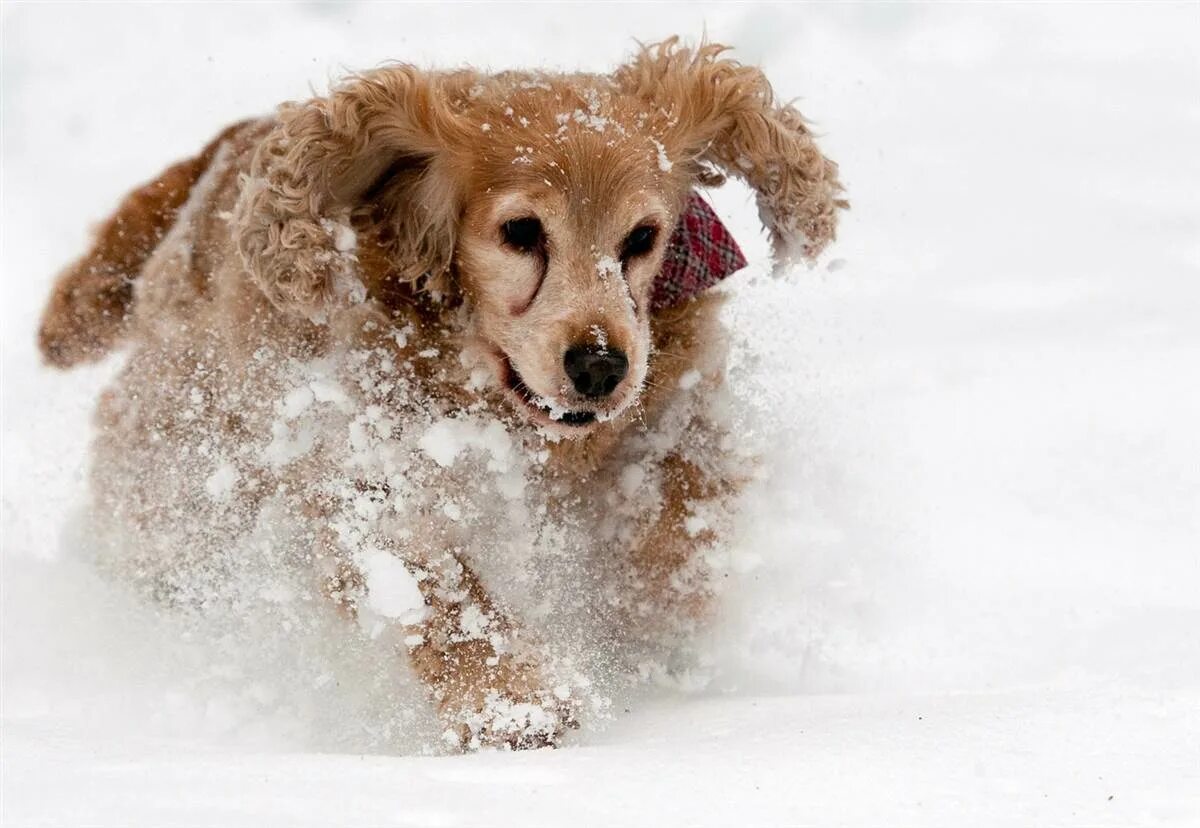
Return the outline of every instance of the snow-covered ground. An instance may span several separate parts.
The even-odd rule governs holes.
[[[3,825],[769,825],[1200,825],[1200,145],[1200,8],[1196,4],[812,5],[528,5],[24,4],[3,6],[3,716],[0,749]],[[375,697],[353,691],[361,660],[344,656],[343,688],[281,689],[218,649],[118,593],[90,570],[77,532],[90,407],[112,365],[59,376],[39,367],[31,334],[51,278],[126,189],[200,146],[220,125],[321,87],[338,72],[395,57],[420,63],[609,68],[640,39],[704,32],[766,68],[782,96],[798,96],[842,170],[853,205],[829,262],[780,282],[766,278],[766,249],[747,190],[730,186],[713,197],[754,263],[730,284],[739,363],[773,461],[731,555],[729,602],[709,644],[711,680],[701,689],[632,697],[604,731],[579,734],[567,748],[530,754],[420,755],[421,725],[390,754],[354,752],[353,729]]]

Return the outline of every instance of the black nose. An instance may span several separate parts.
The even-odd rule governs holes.
[[[564,357],[564,367],[577,392],[588,397],[596,398],[606,396],[613,392],[627,373],[628,361],[623,351],[612,348],[604,348],[594,345],[580,345],[569,348]]]

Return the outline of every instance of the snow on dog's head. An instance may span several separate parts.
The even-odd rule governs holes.
[[[777,258],[814,257],[833,236],[840,189],[834,164],[821,155],[798,111],[778,104],[762,72],[723,56],[724,46],[680,47],[674,39],[646,48],[612,74],[428,72],[400,64],[355,76],[325,97],[287,108],[256,160],[255,176],[271,184],[249,189],[240,206],[240,248],[251,274],[274,302],[319,318],[351,294],[335,289],[348,255],[363,263],[367,297],[384,296],[404,282],[465,305],[467,358],[483,368],[509,407],[555,436],[577,437],[631,411],[643,389],[651,356],[651,295],[668,241],[693,188],[737,175],[757,191],[760,216],[772,235]],[[352,251],[329,227],[325,215],[347,215],[357,234]]]

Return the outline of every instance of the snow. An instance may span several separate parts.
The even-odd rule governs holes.
[[[440,466],[447,468],[453,466],[458,457],[470,448],[476,448],[485,451],[489,457],[488,468],[493,471],[504,472],[511,468],[513,460],[513,443],[504,425],[497,420],[471,417],[445,417],[434,422],[423,434],[418,442],[419,448],[427,454]]]
[[[297,6],[73,6],[67,22],[53,6],[3,7],[3,648],[0,780],[5,825],[556,824],[572,819],[602,824],[1196,825],[1200,820],[1200,393],[1200,178],[1195,5],[640,6],[635,25],[599,6],[543,7],[536,21],[497,7]],[[32,334],[50,280],[125,190],[203,145],[220,126],[321,86],[344,67],[365,68],[391,58],[423,63],[607,68],[642,39],[704,32],[765,67],[782,98],[796,98],[842,170],[852,203],[827,266],[768,279],[769,248],[750,193],[733,185],[709,194],[754,264],[729,282],[735,400],[744,443],[767,449],[734,544],[712,562],[725,577],[724,609],[692,671],[655,690],[615,699],[609,725],[578,731],[560,751],[444,757],[404,675],[338,635],[335,619],[298,634],[307,610],[286,583],[269,592],[278,608],[261,620],[262,647],[239,660],[185,620],[165,620],[98,575],[78,550],[89,411],[114,362],[62,377],[37,366]],[[506,475],[504,439],[481,418],[461,426],[432,422],[429,459],[452,472],[473,461]],[[314,444],[301,422],[345,400],[333,380],[314,375],[280,412],[275,459],[282,464]],[[394,567],[382,575],[380,615],[413,607],[412,575]],[[646,472],[625,470],[618,484],[635,492]]]
[[[281,412],[284,419],[293,420],[303,414],[316,399],[316,395],[310,386],[306,385],[295,388],[286,395],[282,401]]]
[[[227,461],[223,461],[205,481],[205,490],[214,501],[224,501],[229,499],[239,479],[239,474],[234,466]]]
[[[597,347],[602,352],[606,352],[608,345],[608,337],[606,329],[599,325],[591,325],[589,330]]]
[[[610,255],[602,255],[597,257],[596,266],[597,273],[601,279],[616,278],[620,277],[622,270],[622,263]]]
[[[635,464],[630,464],[625,466],[622,470],[619,481],[622,493],[626,498],[632,498],[645,481],[646,475],[646,471],[641,465]]]
[[[661,172],[669,172],[673,169],[673,164],[670,160],[663,144],[655,139],[651,139],[651,143],[655,146],[658,166]]]
[[[338,221],[327,219],[322,219],[322,226],[328,232],[334,243],[334,248],[340,253],[352,253],[357,247],[357,236],[355,230],[344,217]]]
[[[689,390],[697,385],[701,378],[700,372],[694,369],[689,369],[680,376],[677,383],[680,390]]]
[[[406,624],[417,624],[425,615],[426,609],[416,579],[394,555],[382,550],[375,549],[358,556],[355,562],[363,571],[368,587],[366,600],[370,610],[386,618],[397,619]]]

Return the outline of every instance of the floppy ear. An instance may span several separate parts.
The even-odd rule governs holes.
[[[321,321],[331,307],[365,295],[356,271],[355,238],[350,219],[366,216],[383,224],[378,235],[402,279],[439,278],[449,269],[454,247],[459,198],[452,172],[451,149],[464,129],[442,87],[443,76],[425,74],[405,64],[351,77],[325,97],[280,107],[277,124],[257,149],[234,214],[236,244],[251,277],[276,307]]]
[[[704,178],[706,163],[746,181],[756,191],[760,219],[771,234],[777,265],[800,257],[812,260],[835,237],[837,210],[849,205],[839,197],[843,189],[837,178],[837,165],[821,154],[801,114],[790,105],[777,105],[770,85],[760,69],[721,57],[728,47],[708,43],[693,50],[680,46],[677,37],[643,48],[632,61],[618,69],[613,78],[622,89],[647,100],[667,116],[661,139],[669,158],[684,165],[698,182]]]

